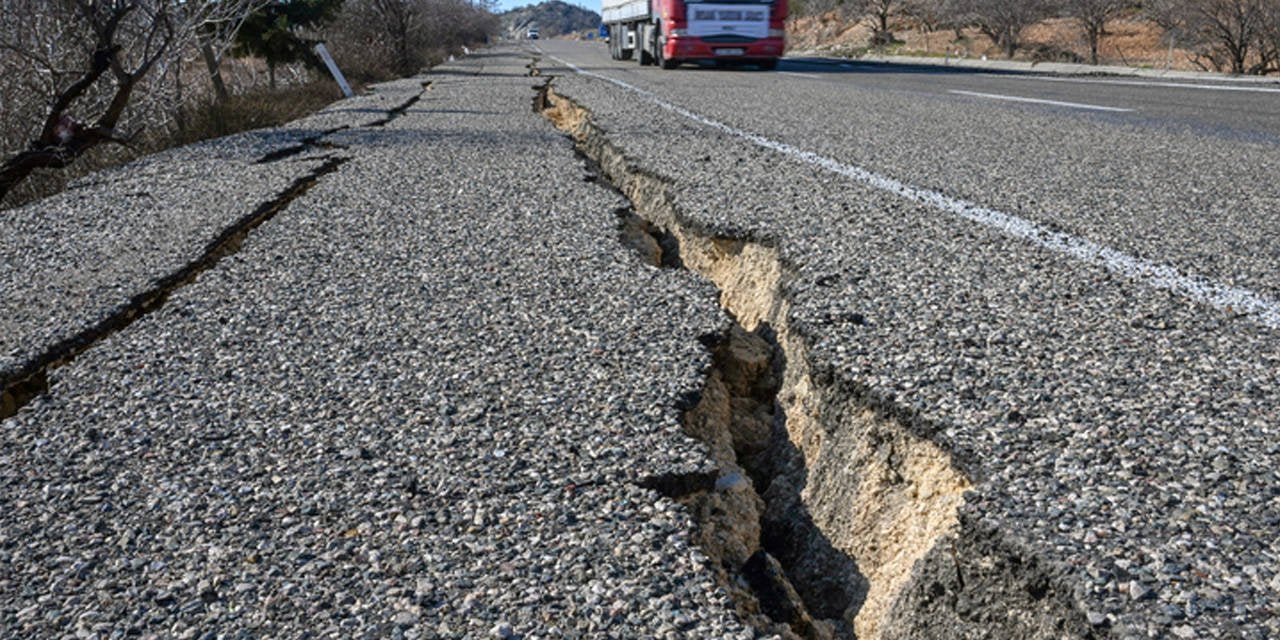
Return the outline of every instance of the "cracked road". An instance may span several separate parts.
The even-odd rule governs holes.
[[[544,41],[537,50],[494,49],[343,102],[289,126],[193,145],[87,178],[64,194],[1,214],[9,230],[0,246],[0,365],[6,391],[0,451],[0,635],[110,637],[743,637],[840,633],[846,622],[882,637],[1268,637],[1280,634],[1280,499],[1277,184],[1280,133],[1267,84],[1240,91],[834,65],[824,60],[784,61],[781,73],[685,68],[671,73],[614,63],[595,45]],[[778,330],[789,361],[774,434],[797,439],[800,509],[849,570],[875,582],[887,574],[866,551],[924,519],[949,525],[913,538],[911,570],[874,585],[876,621],[861,627],[858,598],[825,623],[762,623],[698,541],[709,525],[682,502],[649,489],[655,478],[718,476],[713,492],[740,485],[682,423],[712,364],[708,345],[729,330],[734,300],[757,279],[750,270],[725,277],[648,265],[619,241],[620,209],[695,244],[776,249],[775,302],[760,319]],[[571,100],[591,124],[569,139],[528,106],[548,75],[557,100]],[[918,451],[967,486],[963,506],[939,508]],[[753,477],[769,519],[779,489]]]

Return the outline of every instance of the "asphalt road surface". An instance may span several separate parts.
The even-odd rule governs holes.
[[[849,637],[875,638],[1280,637],[1280,109],[1275,84],[1051,77],[789,59],[775,72],[687,67],[670,71],[611,61],[599,43],[542,42],[481,52],[282,127],[193,145],[85,179],[62,195],[0,213],[0,365],[6,403],[0,438],[0,637]]]
[[[559,91],[583,106],[632,165],[670,181],[680,215],[711,234],[754,238],[779,249],[790,271],[791,324],[802,326],[813,349],[809,359],[876,401],[906,411],[918,432],[942,444],[977,483],[961,512],[961,555],[966,531],[994,531],[1015,546],[1032,549],[1066,579],[1052,589],[1074,603],[1098,634],[1186,637],[1266,637],[1280,632],[1276,616],[1280,449],[1275,439],[1280,406],[1280,233],[1280,86],[1257,84],[1037,76],[805,60],[785,60],[778,72],[690,67],[667,71],[609,60],[599,45],[547,42],[538,47]],[[897,637],[984,635],[994,619],[946,612],[922,592],[915,601],[935,615]]]

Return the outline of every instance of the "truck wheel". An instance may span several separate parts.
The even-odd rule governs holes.
[[[665,70],[670,70],[675,68],[680,65],[678,61],[666,59],[664,55],[665,39],[661,36],[662,24],[657,22],[654,29],[653,47],[655,63]]]
[[[656,47],[656,34],[652,26],[642,26],[639,31],[637,41],[637,48],[640,54],[639,59],[640,66],[645,66],[656,65],[658,61],[654,54]]]

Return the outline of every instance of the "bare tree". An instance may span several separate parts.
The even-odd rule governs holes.
[[[1158,24],[1176,33],[1181,33],[1195,46],[1193,62],[1202,68],[1241,74],[1263,74],[1271,70],[1272,63],[1267,53],[1268,16],[1275,12],[1275,0],[1149,0],[1146,8],[1148,13]]]
[[[1080,26],[1088,42],[1090,52],[1089,63],[1095,65],[1099,64],[1099,47],[1102,37],[1106,35],[1106,25],[1132,4],[1131,0],[1063,0],[1062,7],[1065,14],[1075,20]]]
[[[1053,8],[1051,0],[957,0],[956,5],[957,14],[961,16],[963,21],[974,25],[983,33],[992,39],[996,44],[1010,59],[1022,45],[1024,29],[1050,16]]]
[[[890,29],[890,19],[897,15],[901,8],[899,0],[867,0],[866,5],[867,10],[873,21],[874,32],[873,37],[873,43],[881,45],[893,43],[893,35]]]
[[[1261,73],[1280,73],[1280,1],[1271,4],[1264,13],[1259,46],[1259,55],[1262,68]]]
[[[0,166],[0,200],[36,170],[65,168],[90,149],[106,142],[128,144],[140,131],[122,131],[127,111],[142,93],[159,85],[144,82],[159,68],[179,72],[182,52],[191,45],[202,26],[238,20],[246,13],[251,0],[0,0],[0,71],[22,77],[19,86],[25,95],[24,121],[4,123],[26,133],[26,149],[14,152],[13,139],[8,140],[4,152],[12,154]]]
[[[954,0],[901,0],[901,13],[914,21],[925,34],[926,46],[926,52],[931,52],[931,35],[940,29],[955,23],[956,12]]]
[[[410,75],[466,44],[483,40],[497,30],[497,20],[484,3],[473,4],[463,0],[346,0],[341,18],[326,32],[336,56],[353,63],[352,67],[369,75],[378,75],[378,68],[390,60],[390,72],[395,75]]]

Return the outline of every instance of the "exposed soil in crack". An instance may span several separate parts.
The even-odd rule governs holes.
[[[917,435],[889,411],[875,408],[844,391],[828,376],[812,376],[806,339],[788,327],[789,301],[783,293],[787,270],[776,248],[761,243],[709,234],[685,222],[676,209],[665,179],[633,166],[594,124],[586,110],[557,94],[550,79],[535,88],[534,108],[571,137],[596,170],[635,207],[620,213],[620,238],[653,265],[690,268],[718,285],[721,305],[736,322],[732,330],[710,342],[714,362],[699,400],[685,414],[685,431],[708,444],[719,470],[715,477],[654,477],[645,483],[687,506],[698,524],[697,541],[719,567],[721,582],[733,596],[740,614],[759,630],[799,638],[877,638],[894,636],[919,587],[912,570],[924,559],[946,558],[946,568],[959,578],[954,541],[959,524],[957,512],[971,483],[936,444]]]
[[[157,280],[151,288],[135,295],[96,323],[74,335],[55,344],[25,365],[0,381],[0,419],[10,417],[37,396],[49,389],[48,371],[70,362],[77,356],[113,334],[161,307],[173,292],[194,281],[199,275],[212,268],[223,258],[239,251],[244,241],[255,228],[268,221],[317,184],[321,178],[335,171],[350,158],[330,158],[314,170],[298,178],[277,196],[261,204],[210,241],[198,256],[179,269]]]

